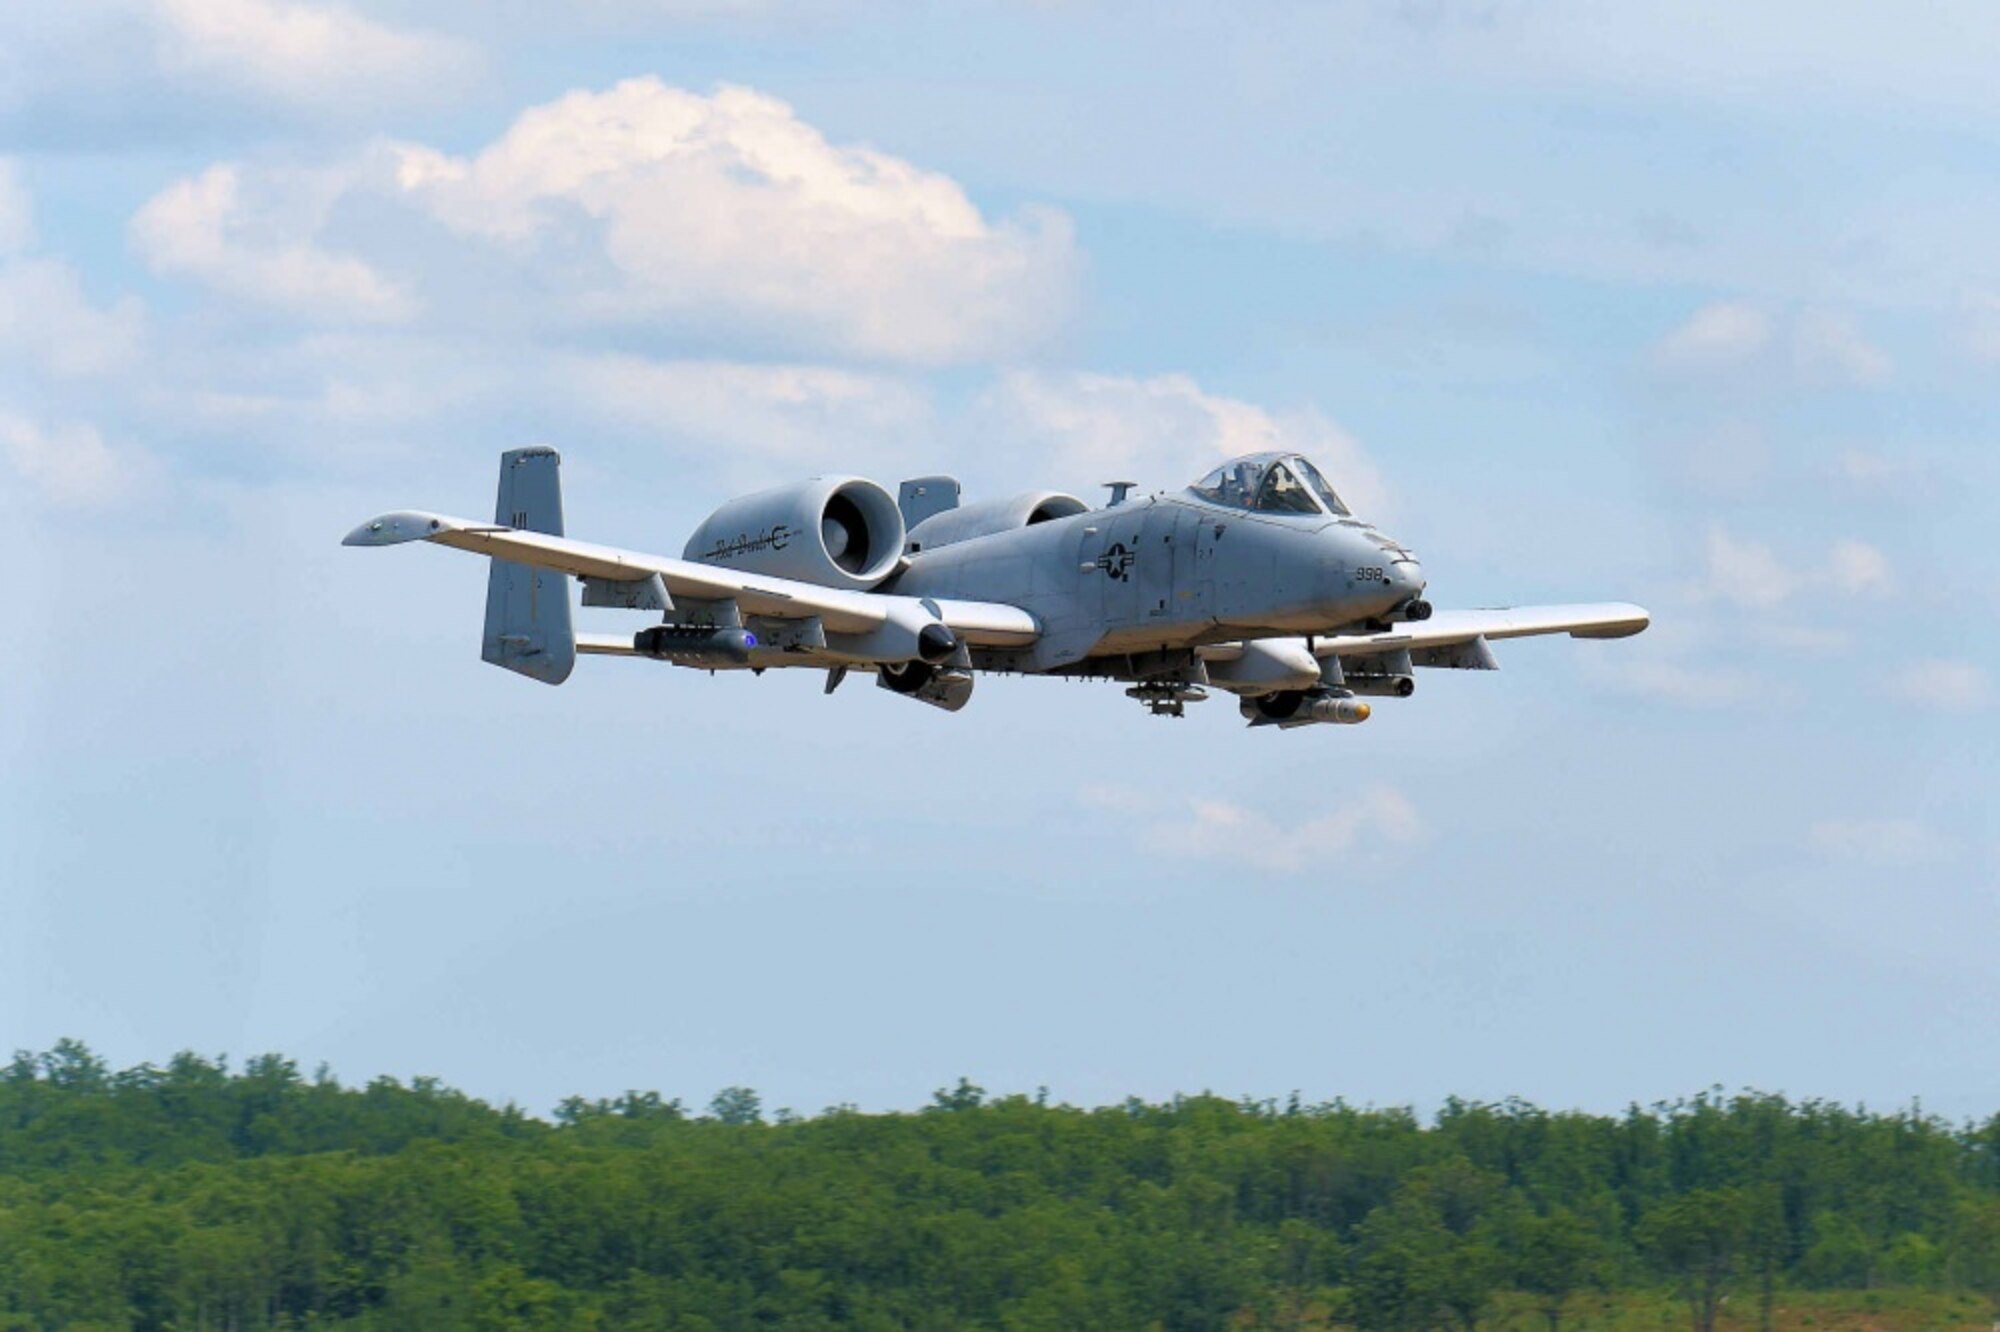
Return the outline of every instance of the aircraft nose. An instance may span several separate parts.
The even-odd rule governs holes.
[[[1414,556],[1406,553],[1402,556],[1392,560],[1387,571],[1391,586],[1409,598],[1422,594],[1426,584],[1420,563]]]

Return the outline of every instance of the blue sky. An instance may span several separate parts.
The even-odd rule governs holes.
[[[580,6],[211,0],[28,1],[0,14],[0,549],[14,598],[0,713],[0,1041],[35,1048],[78,1034],[118,1061],[277,1049],[351,1077],[422,1072],[542,1111],[566,1094],[756,1086],[773,1106],[912,1106],[957,1077],[1084,1102],[1198,1090],[1429,1105],[1449,1093],[1606,1110],[1723,1083],[1973,1115],[2000,1105],[2000,835],[1992,828],[2000,307],[2000,14],[1982,3],[1597,6],[1574,0],[1237,6],[596,0]],[[502,448],[560,446],[573,533],[668,553],[727,495],[820,471],[961,474],[973,495],[1130,477],[1177,486],[1231,451],[1296,446],[1423,557],[1440,605],[1631,598],[1657,619],[1640,640],[1507,644],[1499,675],[1435,675],[1361,728],[1252,735],[1222,702],[1158,723],[1107,687],[991,679],[956,717],[804,673],[715,679],[638,662],[590,662],[554,691],[477,662],[484,568],[452,552],[342,550],[350,525],[387,507],[481,511]]]

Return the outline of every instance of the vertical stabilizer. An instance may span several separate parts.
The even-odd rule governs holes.
[[[491,562],[482,648],[483,660],[554,686],[566,680],[574,665],[576,654],[567,575],[494,558]],[[501,459],[495,519],[497,525],[558,536],[564,533],[559,476],[560,455],[550,447],[532,447],[505,452]]]

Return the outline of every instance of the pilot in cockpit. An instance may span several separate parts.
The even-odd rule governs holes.
[[[1198,497],[1225,507],[1276,514],[1349,516],[1350,511],[1315,467],[1301,455],[1270,453],[1239,458],[1217,468],[1189,489]]]

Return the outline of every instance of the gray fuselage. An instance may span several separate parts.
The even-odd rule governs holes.
[[[910,554],[908,567],[882,590],[903,595],[1011,603],[1028,611],[1042,624],[1042,638],[1006,666],[1027,671],[1057,670],[1090,657],[1168,650],[1227,640],[1323,633],[1387,615],[1422,593],[1422,568],[1410,553],[1359,519],[1318,514],[1269,513],[1214,505],[1186,493],[1165,493]]]

